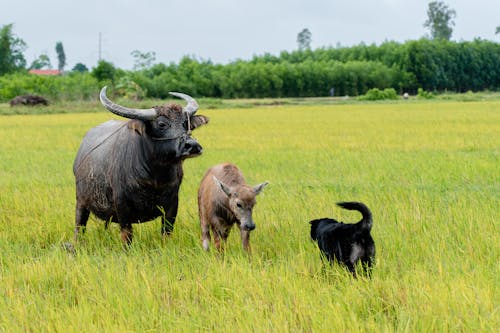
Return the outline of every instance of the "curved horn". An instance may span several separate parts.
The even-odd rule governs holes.
[[[195,99],[188,95],[183,93],[175,92],[170,92],[168,93],[172,95],[183,99],[187,102],[187,104],[183,109],[183,111],[187,113],[190,116],[194,115],[198,109],[199,107],[198,103],[195,100]]]
[[[104,107],[111,112],[120,116],[131,119],[149,120],[153,120],[157,117],[157,113],[154,108],[148,109],[136,109],[124,107],[117,104],[113,102],[107,98],[106,93],[107,86],[105,86],[101,89],[100,96],[100,100]]]

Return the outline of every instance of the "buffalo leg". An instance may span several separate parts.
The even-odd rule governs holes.
[[[172,233],[178,209],[178,202],[177,197],[172,205],[172,206],[165,210],[161,220],[162,220],[162,222],[161,231],[163,236],[168,236]]]
[[[75,243],[78,239],[78,235],[80,232],[84,234],[85,230],[89,216],[90,212],[89,210],[82,206],[77,203],[76,207],[75,218],[75,226],[74,235]]]
[[[130,224],[120,224],[121,234],[121,239],[124,245],[130,245],[132,241],[133,235],[132,225]]]

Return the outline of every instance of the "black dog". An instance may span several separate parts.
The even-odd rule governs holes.
[[[356,277],[356,264],[360,259],[364,270],[370,277],[371,269],[374,263],[375,253],[375,244],[373,239],[370,234],[372,226],[372,215],[367,206],[359,202],[341,202],[336,204],[345,209],[358,211],[362,214],[362,218],[357,224],[345,224],[329,218],[318,219],[310,221],[311,227],[311,238],[318,243],[319,248],[321,251],[332,264],[335,260],[347,267],[354,277]]]

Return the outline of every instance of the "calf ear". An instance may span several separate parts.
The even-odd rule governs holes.
[[[219,186],[225,194],[229,197],[231,196],[231,191],[229,187],[225,184],[223,183],[214,176],[213,175],[213,179],[217,186]]]
[[[195,115],[197,116],[192,116],[190,119],[190,130],[194,130],[196,128],[209,122],[209,118],[205,116],[201,115]]]
[[[256,185],[253,188],[253,190],[257,196],[261,191],[262,191],[264,187],[268,185],[268,184],[267,180],[266,182]]]
[[[145,132],[145,125],[143,121],[137,120],[130,120],[128,123],[128,128],[135,131],[136,132],[140,135],[143,136]]]

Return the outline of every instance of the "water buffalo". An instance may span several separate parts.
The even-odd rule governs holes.
[[[181,93],[169,93],[185,100],[187,104],[184,108],[176,104],[168,104],[147,109],[136,109],[124,107],[110,101],[106,95],[106,86],[100,92],[100,101],[106,109],[118,115],[131,119],[127,121],[111,120],[89,130],[84,138],[74,161],[73,169],[76,181],[76,201],[75,242],[80,231],[84,232],[90,212],[107,223],[114,222],[120,225],[122,242],[129,245],[132,240],[132,224],[150,221],[161,216],[161,231],[164,236],[172,232],[178,208],[178,194],[183,175],[182,163],[184,159],[200,155],[203,147],[191,136],[191,130],[209,122],[207,117],[195,114],[199,106],[192,97]]]
[[[210,228],[212,231],[216,248],[222,252],[225,243],[234,224],[238,224],[243,247],[246,251],[250,251],[250,242],[249,244],[250,231],[254,230],[256,226],[252,218],[252,212],[253,208],[256,203],[256,197],[269,182],[265,182],[254,186],[247,185],[241,171],[234,164],[224,163],[210,168],[206,173],[201,182],[198,193],[198,200],[200,223],[202,235],[202,245],[205,250],[209,250],[210,234]]]
[[[47,106],[48,105],[48,101],[44,97],[35,95],[20,95],[22,96],[17,96],[10,101],[10,106],[25,105],[30,106],[39,105],[43,105]]]

